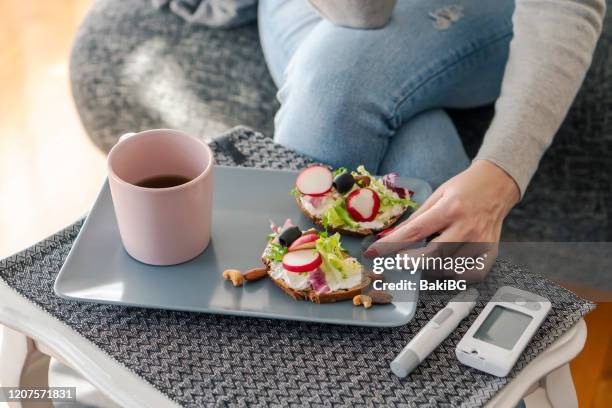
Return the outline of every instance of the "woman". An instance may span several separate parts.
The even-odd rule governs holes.
[[[378,173],[394,172],[427,180],[437,189],[420,209],[379,243],[398,241],[418,241],[439,232],[438,242],[498,242],[503,219],[524,193],[541,157],[565,116],[590,64],[605,12],[605,0],[500,0],[399,0],[387,25],[377,30],[361,30],[344,27],[333,22],[363,18],[355,7],[356,0],[335,0],[335,10],[322,18],[306,0],[260,0],[258,14],[260,35],[265,57],[272,76],[279,88],[278,97],[281,107],[275,119],[275,138],[277,142],[332,165],[352,167],[361,164]],[[469,108],[496,101],[496,114],[474,161],[468,159],[455,128],[443,107]],[[310,0],[317,9],[325,9],[325,0]],[[383,244],[371,247],[370,254],[385,252]],[[360,0],[367,3],[382,0]]]

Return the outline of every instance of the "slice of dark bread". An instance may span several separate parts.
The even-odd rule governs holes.
[[[308,300],[318,304],[327,303],[331,303],[339,301],[350,300],[355,296],[361,294],[364,289],[368,287],[371,282],[371,278],[367,275],[363,274],[361,283],[349,289],[344,289],[326,293],[316,293],[313,289],[302,290],[298,290],[288,287],[284,281],[273,278],[270,274],[270,269],[275,261],[271,260],[265,256],[266,251],[264,251],[264,255],[262,257],[262,261],[268,272],[268,277],[281,289],[288,295],[297,300]],[[348,257],[348,253],[344,255]]]
[[[329,226],[326,229],[331,233],[337,232],[343,235],[359,237],[363,237],[380,232],[394,225],[405,213],[409,207],[405,207],[407,208],[400,214],[391,218],[384,224],[382,228],[378,229],[360,228],[362,229],[351,229],[343,227],[337,228]],[[298,206],[304,215],[308,217],[311,221],[320,227],[324,228],[321,217],[315,215],[310,212],[304,207],[299,195],[295,197]]]

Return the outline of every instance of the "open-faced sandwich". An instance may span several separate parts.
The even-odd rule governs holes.
[[[287,294],[297,300],[309,300],[316,303],[328,303],[351,299],[360,294],[370,284],[370,278],[364,273],[362,265],[356,258],[350,256],[341,246],[339,234],[328,235],[327,232],[318,232],[314,229],[302,231],[288,219],[281,228],[271,224],[272,232],[268,237],[268,242],[262,256],[262,260],[267,270],[268,276]]]
[[[331,232],[338,232],[342,234],[358,236],[365,236],[379,232],[392,226],[409,208],[416,209],[416,203],[411,200],[412,191],[397,185],[397,174],[393,173],[377,178],[371,175],[363,166],[359,166],[356,171],[350,171],[344,168],[339,168],[332,172],[329,168],[323,165],[314,165],[302,170],[297,178],[295,187],[292,192],[301,211],[318,225]]]

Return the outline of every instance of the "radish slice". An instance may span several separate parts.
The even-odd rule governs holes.
[[[292,243],[288,249],[289,252],[305,249],[314,249],[316,246],[316,242],[318,238],[318,234],[313,232],[303,235],[297,239]]]
[[[353,219],[366,222],[371,221],[375,218],[380,207],[380,199],[377,193],[371,189],[367,188],[362,188],[352,191],[347,197],[345,202],[347,210]]]
[[[315,269],[322,263],[322,259],[320,255],[316,250],[310,249],[302,249],[285,254],[282,261],[283,266],[287,271],[300,273],[301,272],[308,272]]]
[[[321,196],[330,191],[333,181],[333,176],[330,170],[326,167],[317,165],[304,169],[298,176],[296,180],[296,188],[303,194],[313,196]]]

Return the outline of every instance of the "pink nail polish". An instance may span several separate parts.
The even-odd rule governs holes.
[[[363,255],[367,258],[373,258],[377,256],[378,256],[378,254],[377,250],[371,247],[365,251]]]
[[[394,227],[390,227],[386,229],[377,234],[377,237],[381,238],[392,233],[395,229]]]

